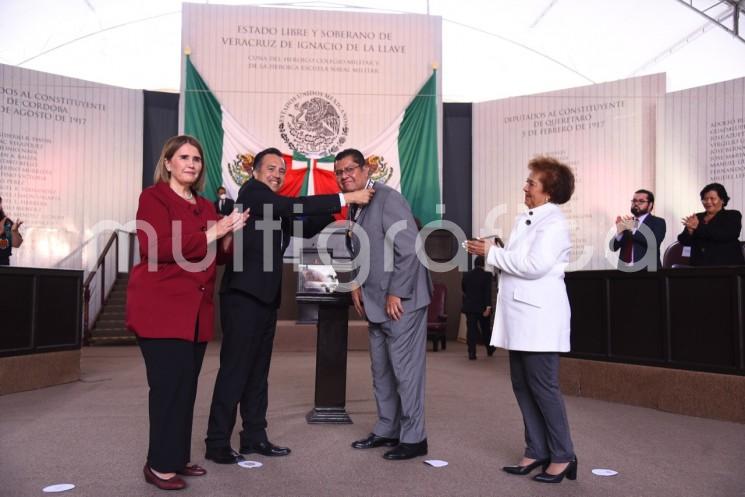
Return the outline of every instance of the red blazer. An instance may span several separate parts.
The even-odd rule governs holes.
[[[136,219],[138,223],[137,235],[140,249],[140,261],[131,271],[127,292],[126,322],[128,328],[141,338],[171,338],[195,341],[195,325],[199,320],[198,342],[208,342],[213,336],[214,307],[213,298],[217,259],[223,260],[226,254],[219,254],[206,264],[207,246],[205,232],[208,227],[208,221],[216,221],[218,216],[212,203],[196,195],[196,205],[191,204],[172,191],[167,183],[160,182],[141,192]],[[179,259],[184,264],[200,263],[198,268],[189,271],[178,264]],[[148,272],[148,259],[152,254],[157,270]],[[173,221],[181,221],[181,234],[177,239]],[[148,237],[146,224],[142,226],[143,221],[151,226],[154,236]],[[177,246],[174,251],[174,238]]]

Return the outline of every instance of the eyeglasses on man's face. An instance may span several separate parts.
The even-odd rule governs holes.
[[[357,168],[361,168],[363,166],[355,164],[354,166],[350,166],[340,169],[335,169],[334,173],[337,178],[340,178],[346,175],[352,175]]]
[[[631,202],[633,204],[642,204],[649,203],[649,201],[644,199],[631,199],[630,203]]]

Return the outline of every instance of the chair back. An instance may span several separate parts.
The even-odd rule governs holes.
[[[684,246],[677,241],[666,248],[664,255],[662,264],[663,268],[672,268],[680,266],[688,266],[690,263],[690,257],[683,255]]]

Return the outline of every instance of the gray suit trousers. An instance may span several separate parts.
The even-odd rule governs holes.
[[[426,437],[424,413],[426,365],[426,324],[427,306],[411,312],[406,312],[399,321],[390,320],[382,323],[369,323],[369,340],[373,386],[378,412],[378,420],[373,430],[374,435],[389,438],[398,438],[403,443],[417,443],[423,441]]]
[[[549,459],[555,463],[563,463],[573,460],[574,454],[565,407],[559,387],[559,354],[554,352],[535,352],[509,351],[511,381],[516,398],[523,416],[526,448],[524,456],[533,459]]]

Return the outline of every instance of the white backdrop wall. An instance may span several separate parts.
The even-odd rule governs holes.
[[[141,185],[142,166],[143,98],[141,91],[118,88],[0,64],[0,191],[4,209],[12,219],[24,220],[21,230],[25,240],[21,248],[14,249],[11,264],[16,266],[57,267],[72,269],[87,269],[94,263],[102,246],[91,242],[97,240],[95,229],[102,220],[123,224],[134,219]]]
[[[657,207],[667,220],[668,228],[665,245],[674,242],[682,229],[681,219],[691,213],[703,211],[699,194],[700,190],[708,183],[717,182],[724,185],[731,199],[727,208],[745,211],[745,78],[742,78],[668,94],[658,108],[657,184],[658,188]]]
[[[346,147],[364,148],[395,120],[430,76],[433,67],[441,65],[441,17],[421,15],[368,14],[243,6],[220,6],[185,3],[183,7],[182,47],[190,50],[193,63],[218,100],[261,145],[279,147],[284,153],[289,151],[279,134],[280,115],[292,97],[309,90],[325,92],[337,100],[348,120]],[[438,103],[441,85],[438,70]]]
[[[655,189],[654,161],[655,157],[655,121],[656,103],[665,93],[665,75],[659,74],[541,94],[473,104],[473,217],[474,235],[509,234],[516,215],[524,209],[522,188],[528,174],[527,163],[534,155],[543,154],[554,156],[572,167],[576,178],[575,195],[563,208],[572,224],[573,249],[571,270],[615,268],[613,256],[606,254],[616,215],[628,213],[633,192],[640,188]]]

